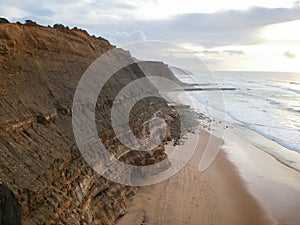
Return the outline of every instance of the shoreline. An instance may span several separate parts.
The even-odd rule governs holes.
[[[256,147],[262,151],[276,159],[278,162],[300,173],[300,153],[295,150],[289,148],[274,140],[269,137],[262,134],[244,125],[233,124],[232,126],[236,131],[236,133],[240,133],[240,135],[238,136],[244,136],[238,138],[243,139],[245,140],[243,141],[249,142]],[[227,137],[224,139],[228,139],[228,135]],[[246,138],[246,137],[250,137],[251,138]],[[254,139],[251,137],[255,137]]]
[[[143,187],[138,190],[136,195],[131,198],[128,203],[128,213],[117,221],[116,225],[142,225],[151,224],[174,225],[189,224],[193,225],[206,224],[251,225],[255,224],[260,225],[277,224],[263,202],[249,190],[247,183],[241,175],[239,169],[226,154],[228,154],[223,148],[208,169],[202,172],[198,170],[200,160],[209,138],[219,139],[204,130],[200,130],[199,139],[196,151],[187,165],[174,176],[163,182],[149,186]]]
[[[300,221],[300,216],[298,212],[300,211],[300,174],[296,167],[288,165],[280,160],[270,152],[271,150],[283,148],[277,143],[251,130],[242,130],[237,127],[233,127],[233,129],[226,130],[224,138],[225,142],[223,147],[230,162],[236,166],[241,178],[245,181],[247,188],[252,195],[259,200],[278,222],[280,224],[298,225]]]

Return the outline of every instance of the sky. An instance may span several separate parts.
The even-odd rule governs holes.
[[[64,0],[42,1],[25,0],[21,1],[15,0],[1,0],[0,9],[0,17],[4,17],[13,22],[19,21],[23,22],[27,19],[31,19],[43,25],[52,25],[56,23],[61,23],[70,27],[77,27],[85,29],[91,34],[107,38],[113,45],[122,46],[127,43],[149,40],[169,42],[186,49],[194,54],[206,63],[211,70],[242,71],[263,71],[300,72],[300,1],[290,0],[229,0],[225,1],[217,0],[184,0],[129,0],[125,1],[119,0]]]

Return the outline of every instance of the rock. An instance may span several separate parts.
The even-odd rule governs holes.
[[[64,24],[54,24],[53,28],[58,29],[62,29],[67,30],[71,29],[67,26],[62,25]],[[74,30],[76,30],[75,28]]]
[[[18,225],[21,218],[23,225],[40,224],[99,224],[112,225],[116,219],[126,212],[126,198],[134,194],[136,188],[126,186],[111,182],[100,176],[86,163],[75,143],[72,126],[72,109],[75,90],[82,75],[93,61],[100,55],[114,48],[106,39],[90,37],[87,32],[80,29],[70,29],[58,24],[53,26],[57,29],[37,25],[32,21],[26,21],[27,25],[18,24],[0,24],[0,46],[6,46],[0,49],[0,65],[5,65],[0,71],[1,96],[0,101],[0,178],[6,193],[1,201],[1,215],[2,221],[10,221],[13,214],[15,219],[14,224]],[[106,147],[114,156],[125,162],[143,164],[159,162],[167,157],[162,149],[148,153],[136,153],[120,143],[113,131],[110,121],[110,111],[115,98],[121,89],[129,83],[145,76],[139,65],[134,63],[117,72],[106,84],[101,93],[96,105],[96,121],[98,132]],[[178,139],[178,118],[165,101],[153,99],[146,99],[136,104],[131,113],[130,126],[137,136],[144,138],[149,134],[148,123],[149,119],[156,115],[163,117],[167,115],[166,119],[170,126],[168,140]],[[166,72],[168,77],[173,77],[164,63],[152,64],[152,70]],[[127,60],[132,60],[131,55],[126,51],[120,50],[122,57]],[[157,91],[150,82],[147,86],[149,91]],[[85,110],[90,110],[89,106],[83,106]],[[168,167],[168,162],[161,169]],[[9,207],[5,206],[9,202]]]
[[[21,207],[18,202],[18,201],[14,196],[11,190],[1,184],[0,185],[0,224],[7,225],[21,225]]]
[[[52,122],[54,122],[57,117],[57,110],[55,109],[50,112],[46,113],[40,113],[37,117],[37,122],[40,123],[44,124],[48,124]]]
[[[25,20],[25,25],[32,26],[38,26],[38,25],[35,21],[29,20]]]
[[[0,24],[3,23],[11,23],[5,18],[0,18]]]

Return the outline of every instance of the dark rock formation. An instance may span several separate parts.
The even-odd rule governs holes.
[[[5,18],[0,18],[0,23],[11,23]]]
[[[114,47],[107,41],[101,38],[90,37],[87,32],[77,29],[66,29],[59,26],[55,29],[47,27],[2,23],[0,27],[0,177],[2,182],[0,203],[2,224],[9,224],[14,216],[14,224],[18,224],[22,209],[22,225],[43,224],[95,224],[108,225],[113,224],[116,219],[126,213],[126,198],[134,194],[135,188],[113,183],[98,175],[84,160],[75,143],[72,129],[71,112],[73,97],[78,83],[82,75],[91,63],[99,56]],[[113,100],[120,89],[133,80],[145,76],[137,64],[132,64],[116,73],[105,86],[96,106],[96,122],[100,138],[115,156],[128,163],[139,165],[152,164],[166,158],[163,145],[150,152],[136,154],[121,144],[114,135],[110,121],[110,110]],[[130,126],[137,136],[146,137],[149,133],[147,122],[154,115],[161,115],[170,126],[167,140],[178,139],[178,116],[162,99],[146,99],[132,109]],[[160,64],[161,70],[169,73],[166,65]],[[128,52],[123,51],[123,57],[131,57]],[[149,102],[154,103],[149,111]],[[154,88],[149,84],[149,88],[154,92]]]
[[[0,184],[0,224],[7,225],[20,225],[21,223],[21,207],[18,202],[18,201],[14,196],[12,192],[6,187]]]
[[[35,21],[29,20],[25,20],[25,25],[32,26],[39,26]]]

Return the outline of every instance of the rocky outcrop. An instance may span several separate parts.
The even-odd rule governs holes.
[[[0,177],[2,185],[0,185],[0,224],[18,224],[21,217],[23,225],[44,224],[95,224],[108,225],[113,224],[116,219],[126,213],[126,199],[135,193],[135,188],[113,183],[100,176],[85,162],[76,145],[72,130],[71,111],[74,94],[78,83],[83,73],[96,58],[114,47],[104,39],[89,36],[87,32],[76,28],[72,29],[62,26],[56,26],[55,28],[38,26],[33,21],[27,21],[27,25],[0,23]],[[96,121],[99,136],[105,145],[116,157],[125,162],[137,165],[149,165],[166,158],[163,144],[150,152],[140,153],[134,153],[120,143],[115,136],[112,130],[110,118],[110,110],[113,101],[118,92],[128,83],[145,75],[137,64],[132,64],[117,72],[106,84],[96,106]],[[154,115],[163,117],[169,125],[167,140],[178,139],[178,115],[162,99],[146,99],[133,107],[131,114],[132,121],[130,125],[136,136],[145,137],[149,134],[147,121]],[[157,69],[170,73],[164,64],[159,64]],[[131,57],[128,52],[123,51],[124,57]],[[156,90],[149,84],[150,89]]]
[[[10,23],[7,19],[3,18],[0,18],[0,23]]]
[[[21,223],[21,208],[13,194],[8,188],[0,184],[0,224],[11,224],[20,225]]]

